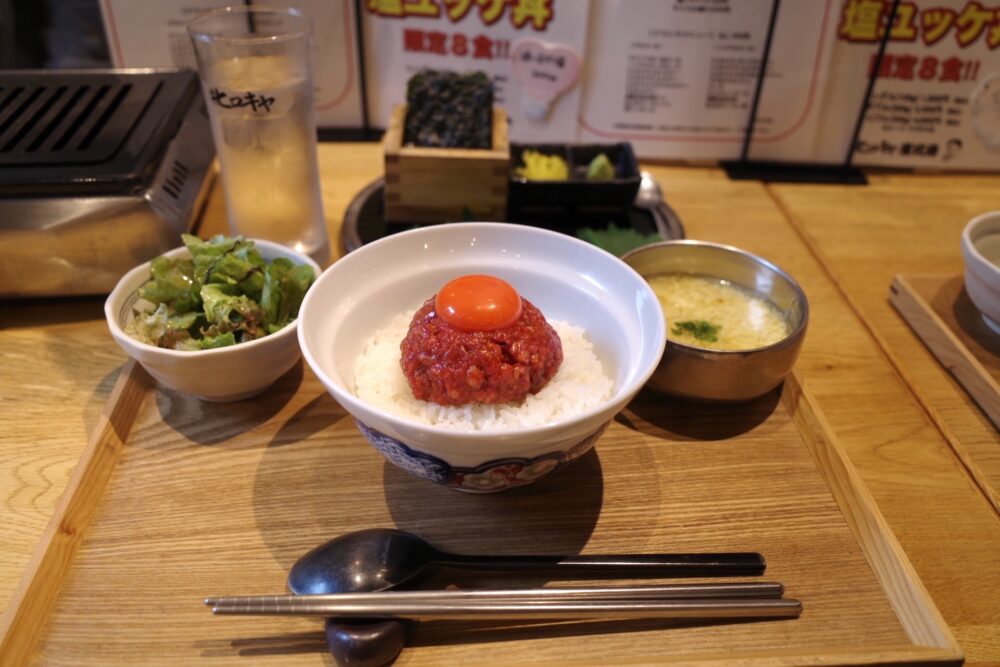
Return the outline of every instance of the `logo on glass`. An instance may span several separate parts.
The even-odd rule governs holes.
[[[262,111],[265,113],[270,113],[272,106],[275,102],[277,98],[256,93],[250,91],[239,94],[231,94],[217,88],[210,89],[210,98],[217,105],[223,108],[230,109],[248,107],[254,112]]]

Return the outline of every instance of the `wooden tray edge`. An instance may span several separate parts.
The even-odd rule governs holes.
[[[139,364],[130,359],[123,367],[95,428],[40,539],[35,551],[0,621],[0,663],[7,665],[27,665],[58,597],[64,580],[117,462],[119,455],[130,432],[142,401],[153,380]]]
[[[860,646],[855,648],[840,650],[831,650],[819,653],[798,651],[773,652],[766,654],[745,653],[689,655],[669,655],[669,662],[674,667],[705,667],[711,665],[730,667],[799,667],[895,665],[962,664],[961,656],[956,658],[951,651],[933,648]],[[623,667],[660,667],[664,660],[639,657],[622,659],[616,655],[613,664]],[[585,660],[572,663],[576,665],[596,666],[610,664],[606,661]],[[518,662],[519,667],[552,667],[552,663]]]
[[[715,656],[674,656],[683,662],[743,665],[783,665],[872,664],[873,652],[879,664],[942,663],[960,664],[964,658],[961,649],[930,597],[813,397],[795,372],[788,377],[781,395],[798,427],[803,439],[897,616],[913,645],[905,648],[873,647],[871,651],[828,651],[812,654],[797,652],[775,655],[731,654]],[[131,359],[123,368],[93,434],[41,538],[29,565],[0,622],[0,656],[4,665],[28,664],[60,592],[63,582],[132,427],[145,393],[154,385],[151,377]],[[625,664],[644,664],[650,660],[639,658]]]
[[[933,309],[911,285],[904,275],[896,275],[893,280],[889,300],[935,357],[958,381],[998,429],[1000,429],[1000,386],[944,321],[935,313]]]
[[[786,401],[801,434],[827,484],[909,638],[916,646],[935,649],[936,659],[963,661],[963,654],[960,647],[862,480],[811,393],[794,371],[787,379],[782,399]]]
[[[916,335],[948,373],[952,375],[996,428],[1000,429],[1000,389],[989,374],[975,358],[903,275],[895,275],[890,288],[889,301]],[[996,489],[975,459],[965,448],[930,403],[912,383],[908,382],[912,391],[972,478],[974,482],[996,511],[1000,513],[1000,490]],[[987,394],[992,394],[994,405],[985,400]]]

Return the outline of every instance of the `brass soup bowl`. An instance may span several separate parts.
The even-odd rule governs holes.
[[[767,260],[735,247],[697,240],[679,240],[656,243],[633,250],[621,258],[644,278],[667,273],[697,275],[725,280],[748,289],[775,305],[788,323],[790,333],[783,339],[767,346],[737,351],[708,350],[668,340],[663,357],[647,384],[651,388],[673,395],[696,400],[728,402],[749,400],[766,393],[778,385],[793,367],[803,342],[808,320],[808,301],[799,284],[785,272]]]

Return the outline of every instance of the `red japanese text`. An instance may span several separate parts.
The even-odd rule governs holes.
[[[380,16],[397,18],[412,17],[437,18],[443,16],[454,23],[464,20],[467,16],[475,14],[484,25],[493,25],[506,15],[516,28],[521,29],[527,27],[543,32],[554,17],[553,0],[366,0],[366,5],[369,12]]]
[[[932,81],[973,81],[977,79],[980,67],[980,60],[964,60],[957,57],[939,58],[932,56],[918,56],[910,54],[885,54],[880,62],[877,74],[879,78]],[[869,64],[869,76],[871,76],[877,57],[873,55]]]
[[[461,33],[450,33],[434,30],[425,30],[407,27],[403,32],[403,51],[433,54],[444,56],[450,55],[484,60],[505,59],[509,57],[510,49],[510,41],[494,39],[482,34],[471,36]]]
[[[951,34],[960,47],[964,48],[983,38],[990,49],[1000,47],[1000,6],[985,6],[977,0],[968,0],[960,11],[944,7],[926,7],[920,10],[913,1],[901,1],[891,26],[887,25],[893,0],[844,0],[838,30],[838,38],[853,42],[876,42],[881,40],[887,29],[889,41],[915,41],[919,38],[927,45],[933,45]]]

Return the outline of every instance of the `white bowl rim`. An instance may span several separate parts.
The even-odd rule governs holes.
[[[726,356],[739,356],[782,348],[797,344],[807,328],[810,316],[809,302],[804,290],[795,278],[774,263],[759,255],[735,246],[716,242],[693,239],[674,239],[649,244],[633,249],[622,256],[623,261],[631,256],[640,254],[644,251],[662,247],[709,247],[743,256],[770,269],[789,283],[802,304],[803,316],[797,327],[779,340],[767,345],[750,348],[731,349],[717,349],[700,347],[668,339],[669,346],[700,354]],[[752,289],[742,285],[745,289]]]
[[[995,219],[1000,223],[1000,210],[996,210],[980,214],[971,219],[964,228],[962,234],[962,242],[968,252],[976,260],[976,266],[984,269],[994,275],[1000,281],[1000,267],[987,259],[979,250],[972,238],[972,232],[980,225],[987,221]]]
[[[459,437],[476,441],[493,441],[499,436],[512,439],[529,435],[545,436],[556,433],[574,424],[585,422],[612,409],[609,420],[646,384],[659,365],[666,344],[665,323],[662,317],[656,318],[659,331],[660,353],[646,369],[634,377],[632,381],[617,388],[613,395],[592,408],[574,415],[540,425],[510,428],[501,430],[469,431],[442,427],[389,413],[378,407],[359,399],[350,391],[333,382],[314,357],[308,345],[304,327],[298,330],[299,344],[306,362],[326,387],[335,393],[337,402],[349,404],[352,408],[375,413],[387,421],[415,430],[448,438]],[[379,244],[412,235],[416,235],[441,227],[467,229],[505,227],[513,228],[523,233],[554,237],[598,253],[602,253],[619,262],[648,292],[648,296],[656,303],[656,298],[650,286],[641,275],[614,255],[590,243],[562,233],[526,225],[498,222],[460,222],[402,231],[364,245],[343,257],[366,254]],[[324,280],[333,280],[339,259],[313,285],[317,285]],[[309,289],[299,312],[308,311],[311,296],[320,292]],[[354,416],[354,409],[347,410]]]
[[[291,336],[297,328],[298,316],[279,331],[251,341],[214,349],[184,351],[154,346],[134,338],[123,329],[114,310],[117,304],[127,298],[137,289],[128,287],[141,275],[149,275],[152,259],[129,270],[118,282],[105,301],[104,310],[107,322],[113,337],[125,340],[142,352],[159,354],[165,357],[190,358],[220,357],[260,347]],[[299,261],[312,267],[316,275],[305,296],[307,296],[320,277],[322,270],[316,262],[307,256],[291,248],[277,243],[255,238],[249,238],[258,249],[272,251],[295,256]],[[189,251],[183,245],[164,252],[158,256],[175,257]]]

